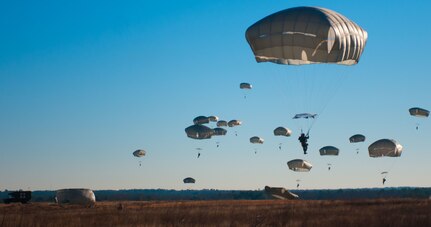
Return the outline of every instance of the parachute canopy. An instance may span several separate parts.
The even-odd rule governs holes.
[[[225,135],[227,134],[227,130],[222,128],[218,128],[220,127],[212,129],[214,130],[214,136],[220,136]]]
[[[320,63],[333,63],[345,65],[352,65],[358,63],[360,57],[364,49],[367,39],[367,32],[352,21],[340,14],[329,9],[314,7],[297,7],[284,10],[265,17],[248,28],[246,32],[246,38],[255,56],[256,62],[271,62],[279,64],[287,64],[296,65]]]
[[[418,117],[428,117],[430,112],[430,111],[427,110],[422,108],[416,107],[412,108],[410,108],[409,111],[410,115]]]
[[[207,117],[203,116],[199,116],[195,118],[194,117],[193,123],[197,125],[209,123],[210,121],[211,120]]]
[[[250,143],[257,144],[262,144],[264,143],[264,139],[260,137],[256,136],[254,136],[250,138]]]
[[[319,149],[320,155],[333,155],[337,156],[339,153],[339,149],[333,146],[326,146]]]
[[[314,118],[318,115],[317,114],[305,113],[299,113],[301,114],[297,114],[292,118],[295,119],[303,118],[305,119]]]
[[[275,198],[278,199],[286,200],[287,199],[299,199],[299,196],[295,194],[290,192],[286,189],[281,187],[273,187],[265,186],[265,192]]]
[[[188,178],[183,179],[183,181],[185,184],[189,183],[193,183],[194,184],[195,183],[195,179],[191,177],[186,177]]]
[[[366,138],[364,135],[360,134],[356,134],[352,136],[349,139],[350,143],[353,143],[364,142]]]
[[[58,204],[70,204],[89,205],[93,205],[96,203],[96,199],[95,195],[93,191],[89,189],[61,189],[56,191],[56,200]]]
[[[228,122],[223,120],[221,120],[216,123],[217,127],[227,127],[228,126]]]
[[[401,155],[403,148],[401,144],[400,145],[397,141],[390,139],[381,139],[371,144],[368,148],[370,157],[385,157],[383,156],[392,157],[397,157],[401,156]]]
[[[287,163],[287,164],[289,168],[290,169],[297,172],[308,172],[310,171],[312,167],[311,163],[308,162],[304,160],[300,159],[295,159],[288,162]]]
[[[248,83],[241,83],[240,85],[240,89],[252,89],[252,85]]]
[[[135,151],[134,150],[133,155],[136,157],[142,157],[146,155],[146,151],[141,149],[139,149]]]
[[[276,127],[278,128],[274,129],[274,135],[277,136],[287,136],[285,137],[291,136],[292,132],[290,129],[283,127]]]
[[[195,125],[193,125],[186,128],[185,131],[188,137],[195,139],[209,139],[214,134],[214,130],[206,126],[197,124]]]
[[[210,116],[209,115],[208,120],[212,122],[216,122],[220,119],[216,116]]]
[[[232,120],[228,122],[228,126],[231,127],[238,126],[242,124],[242,122],[238,120]]]

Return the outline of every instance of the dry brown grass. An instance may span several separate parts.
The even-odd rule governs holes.
[[[378,226],[431,226],[431,201],[415,199],[384,199],[380,200],[327,201],[302,201],[260,200],[250,201],[246,200],[212,201],[137,202],[100,202],[93,208],[87,208],[71,205],[62,207],[55,204],[43,203],[35,203],[26,205],[16,204],[5,205],[0,203],[0,226],[133,226],[365,226],[369,227]]]

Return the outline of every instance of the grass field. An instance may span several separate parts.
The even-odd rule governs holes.
[[[376,226],[431,226],[431,200],[407,199],[382,199],[378,200],[330,201],[307,201],[297,200],[293,201],[271,200],[239,200],[205,201],[119,202],[98,202],[95,207],[89,208],[73,205],[61,206],[50,203],[34,203],[25,205],[19,204],[0,204],[0,226],[133,226],[365,226],[369,227]]]

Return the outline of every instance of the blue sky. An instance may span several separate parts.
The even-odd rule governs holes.
[[[198,189],[203,188],[230,189],[259,189],[266,185],[296,188],[296,179],[301,179],[301,188],[333,188],[382,187],[380,172],[389,171],[387,186],[431,186],[430,170],[431,124],[428,119],[413,118],[408,113],[409,108],[415,106],[431,109],[428,55],[431,49],[427,44],[430,34],[428,12],[431,3],[427,1],[377,1],[372,4],[362,1],[199,1],[132,1],[128,2],[82,1],[0,2],[0,151],[0,189],[55,189],[73,187],[100,189],[144,188]],[[310,67],[303,69],[326,76],[340,72],[347,75],[328,101],[325,109],[312,128],[309,154],[304,156],[297,140],[298,126],[292,119],[293,108],[298,106],[288,75],[302,73],[303,68],[256,62],[245,37],[245,29],[260,19],[277,11],[296,6],[320,6],[339,12],[354,21],[368,32],[369,38],[359,64],[354,66],[323,70]],[[216,115],[225,120],[240,119],[244,125],[229,130],[226,137],[200,141],[187,138],[183,130],[199,115]],[[381,138],[395,139],[405,147],[400,159],[375,159],[368,157],[367,146]],[[287,168],[286,161],[301,157],[314,164],[310,173],[296,173]],[[319,156],[318,148],[331,144],[340,148],[340,156],[331,158]],[[368,137],[356,155],[356,145],[348,143],[348,137],[359,132]],[[294,134],[289,138],[273,137],[272,130],[280,125],[291,128]],[[256,134],[266,139],[262,146],[253,146],[247,140]],[[239,88],[240,82],[250,82],[254,88],[245,95]],[[148,155],[140,160],[131,156],[135,149],[145,149]],[[196,179],[196,185],[184,185],[181,180],[189,175]],[[201,157],[196,159],[197,147],[203,148]],[[331,163],[334,169],[327,171],[327,163]],[[280,142],[284,144],[282,151],[277,150]],[[419,130],[414,129],[419,121]]]

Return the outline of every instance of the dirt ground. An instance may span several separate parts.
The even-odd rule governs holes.
[[[114,202],[98,202],[95,207],[89,208],[76,205],[61,206],[51,203],[11,204],[0,204],[0,227],[9,226],[365,226],[369,227],[394,226],[431,226],[431,200],[407,199],[381,199],[377,200],[331,201],[311,201],[297,200],[293,201],[281,200],[234,200],[212,201],[173,201],[147,202],[143,201],[129,202],[118,201]]]

